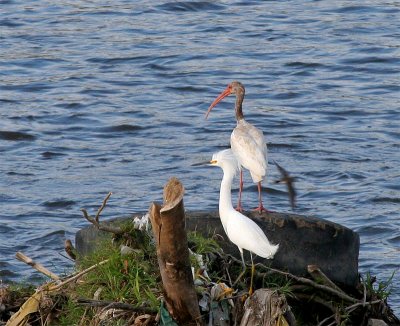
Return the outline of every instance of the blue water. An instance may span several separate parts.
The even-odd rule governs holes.
[[[75,231],[87,225],[79,209],[83,207],[94,213],[109,190],[113,194],[103,214],[103,219],[147,211],[152,201],[162,201],[162,187],[170,177],[177,176],[185,186],[185,208],[216,210],[221,170],[211,168],[193,168],[191,164],[211,157],[213,152],[229,146],[230,133],[235,125],[232,97],[227,98],[216,107],[206,122],[204,115],[209,105],[231,80],[240,80],[246,87],[244,113],[247,120],[262,129],[267,137],[270,164],[274,159],[297,177],[298,203],[297,213],[321,217],[344,225],[358,232],[361,238],[360,272],[369,271],[383,281],[396,271],[389,304],[400,314],[400,169],[400,5],[394,1],[218,1],[156,2],[150,1],[36,1],[0,1],[0,280],[36,280],[39,276],[14,258],[15,252],[22,251],[57,273],[67,272],[72,264],[62,256],[64,239],[73,239]],[[266,205],[270,210],[289,211],[289,206],[284,186],[272,183],[279,175],[271,163],[266,186]],[[244,203],[246,209],[257,205],[257,188],[246,173]]]

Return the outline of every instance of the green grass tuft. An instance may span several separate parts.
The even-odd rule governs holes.
[[[391,292],[393,284],[393,278],[394,276],[396,271],[393,271],[393,272],[389,278],[385,281],[377,282],[376,284],[376,280],[375,277],[371,276],[370,272],[367,272],[365,281],[364,282],[365,285],[368,293],[375,298],[384,300],[388,298]]]
[[[221,249],[217,241],[212,238],[206,238],[198,232],[194,231],[190,231],[192,232],[188,232],[188,237],[189,247],[195,252],[202,255],[217,252],[221,250]]]

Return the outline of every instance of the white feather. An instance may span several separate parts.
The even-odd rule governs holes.
[[[267,171],[267,148],[263,133],[251,124],[242,119],[238,121],[237,126],[233,131],[231,135],[231,148],[240,165],[249,170],[251,174],[253,182],[257,183],[263,180]]]
[[[238,163],[231,149],[227,149],[219,152],[213,155],[212,164],[220,167],[223,169],[224,175],[221,184],[220,192],[219,209],[220,218],[224,229],[230,241],[236,245],[242,253],[243,248],[255,254],[264,258],[270,259],[274,256],[280,245],[274,245],[270,243],[267,237],[260,227],[252,220],[234,209],[231,200],[231,188],[233,179],[238,168]]]

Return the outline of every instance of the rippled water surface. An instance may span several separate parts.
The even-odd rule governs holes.
[[[297,213],[318,216],[344,225],[358,232],[361,238],[360,271],[373,273],[381,280],[386,280],[396,271],[390,304],[400,314],[400,172],[399,167],[400,153],[400,4],[395,1],[270,1],[266,2],[206,1],[175,2],[131,1],[14,1],[0,1],[0,277],[3,281],[27,279],[34,281],[38,276],[14,258],[15,251],[22,251],[58,273],[66,272],[72,264],[62,256],[64,238],[73,238],[76,231],[87,224],[79,211],[83,206],[93,213],[109,191],[114,192],[102,218],[145,212],[153,200],[161,200],[163,186],[172,175],[180,178],[186,188],[185,205],[187,209],[216,210],[221,170],[211,168],[193,168],[191,164],[211,157],[213,152],[229,146],[230,133],[235,125],[232,97],[227,98],[216,107],[206,122],[204,115],[211,102],[232,80],[240,80],[246,85],[245,118],[263,130],[267,138],[270,164],[274,159],[297,177],[298,201]],[[264,184],[267,190],[266,205],[270,210],[289,211],[285,187],[272,182],[279,174],[271,163],[268,178]],[[246,173],[244,202],[247,208],[256,206],[256,188]]]

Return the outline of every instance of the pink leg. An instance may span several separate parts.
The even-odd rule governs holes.
[[[241,168],[240,171],[240,177],[239,192],[238,203],[236,209],[237,211],[242,212],[243,210],[241,204],[241,197],[243,186],[243,173]]]
[[[262,181],[258,182],[258,187],[259,201],[259,205],[256,209],[255,207],[255,211],[258,211],[261,215],[261,212],[266,211],[264,212],[268,212],[268,210],[264,208],[263,204],[262,203],[261,186],[261,182]]]

